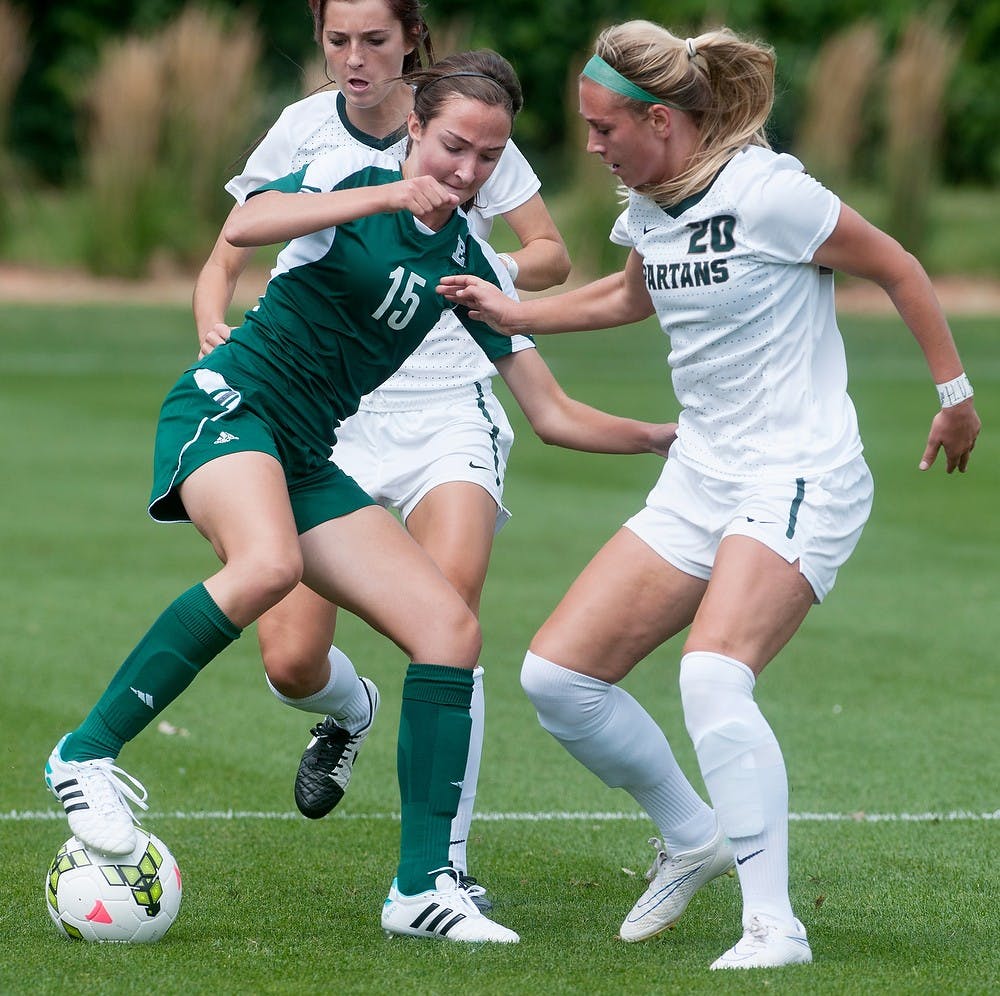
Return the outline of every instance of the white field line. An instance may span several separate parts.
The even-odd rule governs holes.
[[[1000,808],[991,812],[956,811],[942,812],[892,813],[877,813],[857,812],[849,813],[821,812],[791,813],[789,819],[795,822],[916,823],[1000,821]],[[645,813],[612,812],[511,812],[475,813],[474,820],[478,822],[627,822],[650,821]],[[299,813],[290,811],[219,810],[215,811],[167,811],[145,814],[143,819],[170,818],[175,819],[231,821],[252,820],[305,820]],[[65,814],[60,810],[18,810],[0,811],[0,822],[39,822],[65,819]],[[377,820],[398,821],[400,814],[392,812],[346,813],[333,815],[333,820]]]

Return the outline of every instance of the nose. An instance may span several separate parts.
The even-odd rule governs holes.
[[[463,186],[471,183],[475,175],[475,161],[473,156],[465,156],[455,166],[454,174]]]
[[[587,153],[600,154],[604,151],[604,145],[595,129],[588,129],[586,149]]]
[[[363,58],[360,44],[352,42],[350,46],[347,62],[347,64],[353,68],[359,68],[363,63]]]

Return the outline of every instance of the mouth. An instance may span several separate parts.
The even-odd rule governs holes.
[[[361,93],[371,89],[372,84],[366,80],[358,78],[350,78],[346,81],[346,85],[352,92]]]

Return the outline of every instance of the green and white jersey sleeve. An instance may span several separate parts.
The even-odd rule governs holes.
[[[239,204],[263,184],[301,169],[322,155],[338,150],[351,150],[384,163],[383,156],[398,162],[405,157],[406,132],[404,127],[381,140],[360,131],[349,121],[343,94],[336,90],[317,93],[286,107],[249,158],[242,173],[230,180],[226,188]],[[474,384],[489,381],[497,371],[482,350],[475,347],[455,315],[445,315],[414,352],[384,385],[361,401],[362,409],[382,411],[411,411],[450,405],[458,397],[475,397]],[[484,240],[489,236],[494,218],[524,204],[540,190],[540,180],[513,141],[509,142],[495,170],[479,192],[467,218],[473,233]],[[529,339],[519,339],[518,349],[533,346]]]
[[[323,392],[329,395],[333,422],[354,413],[360,398],[388,379],[451,308],[434,290],[443,275],[469,272],[502,286],[492,254],[470,231],[465,215],[458,210],[440,231],[431,231],[408,212],[386,212],[291,240],[279,255],[265,295],[232,339],[245,350],[258,353],[260,364],[272,364],[279,379],[292,376],[296,390],[314,395],[309,407],[320,405]],[[266,184],[258,191],[323,192],[392,183],[402,179],[398,164],[391,158],[354,149],[319,158],[300,170]],[[454,316],[490,362],[525,346],[470,318],[465,309],[455,309]]]

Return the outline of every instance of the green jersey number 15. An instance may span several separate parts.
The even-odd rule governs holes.
[[[381,319],[392,305],[398,302],[399,309],[391,312],[386,319],[388,326],[397,331],[404,329],[412,319],[420,301],[417,289],[426,285],[426,279],[411,271],[406,280],[405,287],[402,286],[405,273],[404,267],[400,266],[390,272],[391,285],[385,299],[371,316],[377,320]]]

